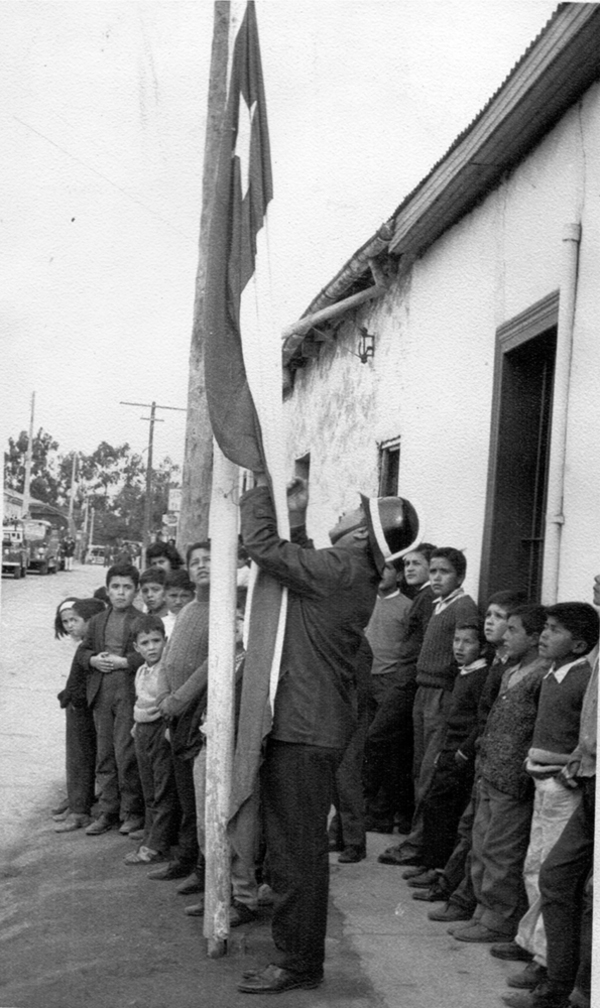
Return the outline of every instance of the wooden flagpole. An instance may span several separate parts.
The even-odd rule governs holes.
[[[205,826],[205,846],[206,868],[204,934],[208,941],[208,955],[214,958],[225,954],[229,928],[230,880],[230,850],[227,835],[232,775],[234,727],[235,631],[238,514],[238,467],[225,457],[215,441],[210,519],[211,551],[211,581],[209,631],[209,651]]]

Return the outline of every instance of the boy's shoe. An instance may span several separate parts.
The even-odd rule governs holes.
[[[121,825],[119,831],[123,835],[127,835],[144,827],[144,817],[132,816],[125,819]]]
[[[163,867],[155,869],[148,873],[147,877],[152,880],[164,880],[168,881],[185,878],[189,875],[189,865],[186,865],[179,861],[175,860],[170,862]]]
[[[490,949],[490,954],[495,957],[503,960],[520,961],[528,962],[532,960],[532,954],[523,948],[514,941],[509,942],[503,942],[493,945]]]
[[[356,863],[366,858],[366,847],[357,845],[347,845],[338,857],[338,862],[343,864],[348,863]]]
[[[430,910],[427,916],[429,920],[448,922],[457,922],[470,920],[471,916],[469,912],[452,903],[448,902],[442,907],[436,910],[434,909]]]
[[[519,973],[512,974],[507,977],[507,985],[513,988],[525,990],[533,990],[541,983],[547,979],[547,971],[546,967],[534,961],[530,961]]]
[[[193,916],[200,917],[204,915],[204,899],[199,903],[193,904],[184,908],[184,913],[189,916]]]
[[[401,846],[387,848],[383,853],[379,855],[377,859],[379,863],[404,867],[407,866],[415,866],[420,865],[420,857],[416,854],[403,851]]]
[[[102,813],[86,830],[86,835],[93,836],[100,835],[113,829],[113,828],[119,821],[118,816],[114,815],[110,815],[106,813]]]
[[[195,869],[191,874],[187,876],[184,880],[177,885],[176,890],[178,894],[187,896],[192,894],[204,892],[205,886],[205,882],[204,877],[201,877]]]
[[[157,862],[161,862],[166,860],[166,856],[162,853],[145,846],[141,846],[137,851],[131,852],[124,857],[124,863],[128,865],[149,864]]]
[[[145,829],[141,828],[129,832],[128,835],[129,839],[136,841],[143,841],[146,837],[146,833]]]
[[[453,923],[447,930],[448,933],[454,936],[469,929],[479,922],[471,916],[466,918],[463,923]]]
[[[428,889],[418,889],[412,893],[412,898],[415,900],[430,902],[440,902],[445,903],[447,899],[447,895],[445,894],[434,885]]]
[[[454,936],[458,941],[477,943],[498,942],[504,937],[501,933],[486,927],[478,921],[471,926],[460,931],[455,931]]]
[[[531,992],[514,993],[502,996],[502,1001],[511,1008],[570,1008],[569,991],[560,989],[545,980]]]
[[[402,878],[407,880],[414,878],[423,874],[428,870],[424,865],[415,865],[405,869],[402,873]]]
[[[66,799],[56,807],[51,810],[51,814],[52,818],[58,821],[59,817],[64,818],[69,810],[68,800]]]
[[[437,880],[439,876],[438,872],[434,869],[431,869],[417,875],[409,879],[407,883],[408,887],[420,889],[429,889]]]
[[[233,928],[256,921],[258,917],[257,911],[252,909],[234,898],[230,907],[229,914],[229,927]]]
[[[68,813],[62,821],[58,821],[53,830],[57,833],[62,833],[71,832],[83,827],[87,827],[91,822],[91,817],[86,814]]]

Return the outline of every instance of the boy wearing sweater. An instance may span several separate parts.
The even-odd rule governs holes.
[[[529,909],[520,922],[516,940],[517,945],[533,956],[533,960],[518,977],[509,978],[510,985],[533,988],[546,977],[546,938],[541,915],[538,879],[541,865],[559,838],[565,826],[581,799],[581,792],[564,786],[559,775],[577,744],[583,700],[591,674],[591,667],[584,657],[597,644],[599,632],[597,613],[590,604],[573,602],[558,604],[547,609],[545,627],[540,637],[539,655],[553,663],[543,679],[533,737],[525,768],[534,780],[535,794],[529,845],[523,871]]]
[[[516,933],[518,923],[527,906],[522,872],[528,841],[532,810],[532,783],[523,767],[532,740],[542,680],[550,663],[538,655],[539,637],[545,625],[546,614],[543,606],[518,606],[508,617],[505,639],[510,666],[504,673],[497,698],[491,710],[481,739],[477,806],[473,828],[471,875],[477,906],[472,920],[453,930],[454,937],[465,942],[509,942]]]
[[[453,651],[458,670],[454,685],[442,747],[436,758],[432,784],[424,800],[424,832],[422,865],[426,870],[414,875],[408,885],[418,888],[426,888],[436,882],[439,870],[443,869],[454,847],[458,822],[469,800],[474,776],[474,753],[463,750],[477,726],[478,705],[488,672],[488,661],[480,655],[483,643],[480,624],[476,622],[462,622],[455,629]]]
[[[134,726],[132,730],[146,807],[145,836],[138,850],[127,855],[124,862],[128,865],[147,864],[166,860],[170,847],[176,840],[179,817],[179,808],[170,745],[166,739],[164,722],[157,704],[161,660],[165,645],[165,632],[162,620],[157,616],[149,613],[139,616],[132,627],[135,649],[144,661],[136,673],[135,684]]]
[[[417,689],[413,710],[414,742],[414,766],[416,805],[409,835],[401,846],[399,855],[393,863],[401,865],[420,865],[422,858],[423,826],[423,800],[431,784],[435,758],[440,750],[457,669],[452,650],[455,631],[458,623],[478,621],[477,607],[472,598],[465,593],[462,587],[466,572],[466,558],[462,552],[451,547],[439,547],[431,553],[429,579],[434,601],[432,614],[426,628],[417,664]]]

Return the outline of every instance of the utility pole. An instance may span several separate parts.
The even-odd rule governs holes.
[[[142,407],[150,410],[150,416],[140,418],[145,421],[149,421],[149,436],[147,454],[146,485],[143,532],[143,565],[145,565],[145,553],[150,541],[150,534],[152,507],[153,454],[154,432],[154,426],[156,422],[165,422],[161,419],[156,417],[156,409],[163,409],[175,411],[188,412],[184,408],[160,405],[154,401],[150,404],[135,402],[121,401],[120,405],[129,405]]]
[[[23,502],[22,506],[24,518],[29,514],[30,502],[30,489],[33,447],[34,414],[35,410],[35,392],[33,392],[31,398],[31,403],[29,433],[25,464],[25,472],[23,494]]]
[[[74,451],[72,461],[70,494],[69,503],[69,534],[71,534],[72,528],[74,505],[77,471],[77,465],[78,457],[76,452]]]

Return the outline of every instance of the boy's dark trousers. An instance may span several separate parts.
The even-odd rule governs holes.
[[[117,670],[104,675],[94,703],[93,712],[97,735],[97,754],[96,775],[100,791],[99,801],[101,813],[122,820],[143,815],[143,798],[134,743],[131,733],[133,717],[132,676],[128,670]]]
[[[432,783],[423,801],[423,823],[424,827],[422,857],[422,864],[431,869],[444,867],[453,852],[456,843],[458,823],[469,801],[474,777],[474,766],[472,761],[465,761],[463,766],[456,763],[454,751],[443,750],[439,755],[435,768]]]
[[[66,768],[67,796],[70,812],[82,815],[89,815],[95,800],[96,749],[96,732],[93,714],[88,706],[75,706],[70,702],[66,708]]]
[[[137,722],[135,730],[135,747],[146,808],[145,837],[145,845],[158,852],[168,854],[170,848],[176,841],[178,833],[181,814],[177,793],[171,748],[165,736],[165,721],[160,718],[151,722]]]
[[[171,746],[177,795],[180,807],[181,815],[178,837],[178,860],[191,871],[195,868],[200,869],[201,859],[197,838],[195,793],[193,775],[194,755],[184,759],[174,753],[173,738],[176,722],[174,718],[170,726]]]
[[[393,823],[395,813],[399,813],[406,818],[411,818],[414,810],[414,790],[412,773],[413,751],[413,706],[416,687],[415,682],[405,683],[392,673],[372,676],[373,698],[371,704],[372,717],[367,734],[364,775],[367,815],[374,820]]]

